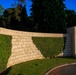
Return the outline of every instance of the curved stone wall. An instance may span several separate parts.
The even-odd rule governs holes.
[[[11,55],[8,61],[7,67],[17,64],[23,62],[35,59],[43,59],[44,58],[40,51],[37,49],[32,40],[32,37],[68,37],[71,35],[69,34],[61,34],[47,33],[42,33],[28,32],[18,31],[2,28],[0,28],[0,34],[11,35],[12,37],[12,46]],[[66,50],[65,48],[63,55],[64,53],[64,57],[66,53],[66,57],[69,53],[69,56],[71,54],[70,49],[71,51],[71,47],[68,43],[68,42],[71,43],[69,41],[71,40],[69,39],[70,40],[66,39],[69,40],[67,41]],[[67,45],[69,47],[69,51],[67,47]]]

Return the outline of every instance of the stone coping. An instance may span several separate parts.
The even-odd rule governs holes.
[[[23,36],[23,35],[27,36],[36,37],[66,37],[70,35],[68,34],[56,33],[46,33],[34,32],[22,31],[13,30],[9,29],[3,28],[0,27],[0,34],[11,35],[19,35]]]

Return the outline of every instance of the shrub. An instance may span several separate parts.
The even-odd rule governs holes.
[[[7,64],[9,56],[11,55],[11,45],[12,47],[11,42],[11,36],[4,35],[0,35],[0,72],[4,70],[5,69],[6,69]]]
[[[61,37],[59,38],[45,37],[34,37],[32,38],[35,45],[37,46],[38,50],[40,50],[44,57],[55,57],[56,56],[63,51],[64,47],[64,38]]]

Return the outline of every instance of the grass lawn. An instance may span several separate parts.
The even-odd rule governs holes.
[[[0,35],[0,72],[4,70],[5,68],[6,70],[7,63],[9,58],[11,54],[11,48],[12,46],[11,41],[12,37],[7,35]]]
[[[54,58],[52,59],[48,59],[34,60],[26,62],[22,63],[21,63],[17,65],[12,66],[11,69],[7,75],[43,75],[43,73],[44,73],[48,70],[59,65],[61,65],[67,63],[75,63],[76,61],[76,59],[74,58]]]

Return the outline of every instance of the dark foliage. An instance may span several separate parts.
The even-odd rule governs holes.
[[[0,27],[1,26],[12,29],[19,30],[27,31],[46,32],[58,33],[62,33],[66,32],[66,15],[64,10],[65,6],[63,3],[64,0],[49,0],[51,1],[47,0],[30,0],[32,1],[31,16],[29,17],[27,16],[25,4],[23,3],[25,3],[24,0],[17,0],[19,1],[18,3],[20,4],[16,4],[15,8],[10,8],[5,10],[3,15],[1,16],[0,21],[1,19],[0,23]],[[23,4],[25,5],[22,5]]]
[[[67,18],[66,20],[67,22],[67,27],[69,27],[76,26],[76,12],[73,10],[67,10],[69,9],[65,10]]]
[[[65,7],[63,3],[63,0],[49,0],[51,1],[47,0],[30,0],[33,2],[32,5],[31,12],[32,10],[31,16],[32,14],[34,25],[35,25],[35,29],[38,31],[43,32],[56,32],[54,33],[58,32],[56,33],[60,32],[58,33],[66,32],[66,17],[65,13],[64,8]]]
[[[25,4],[23,7],[21,4],[19,5],[15,8],[10,8],[6,9],[0,19],[0,26],[3,27],[4,27],[17,30],[26,31],[34,31],[34,28],[33,21],[32,17],[28,17],[26,11]]]

